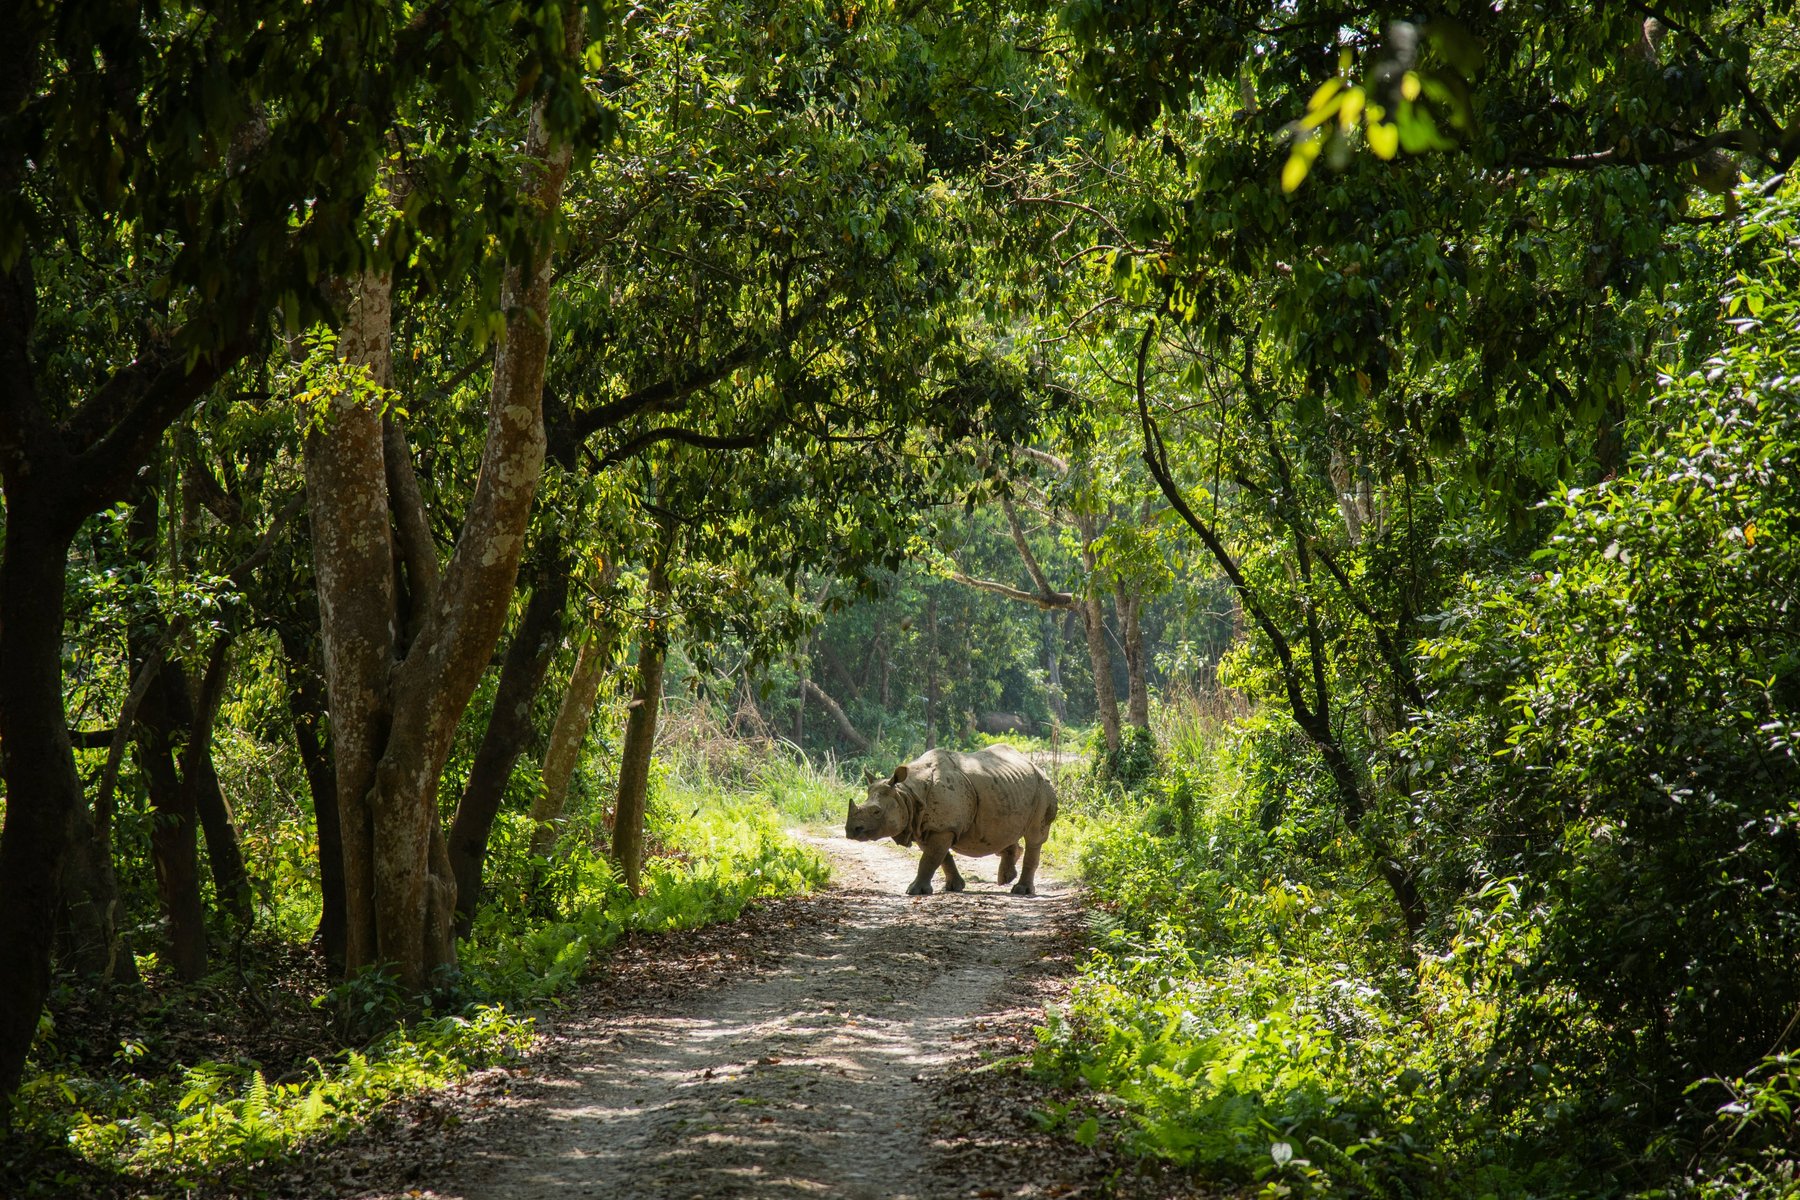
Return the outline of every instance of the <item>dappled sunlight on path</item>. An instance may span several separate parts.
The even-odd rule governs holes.
[[[525,1200],[537,1197],[924,1197],[967,1194],[960,1186],[932,1174],[920,1078],[949,1062],[1004,990],[1008,978],[1043,953],[1053,933],[1053,912],[1074,902],[1069,887],[1041,877],[1038,898],[1017,898],[991,882],[994,859],[963,862],[987,878],[960,895],[904,896],[916,859],[894,848],[833,838],[815,841],[835,861],[835,890],[851,899],[851,918],[839,927],[801,932],[775,968],[666,1011],[591,1018],[574,1031],[567,1073],[539,1081],[528,1098],[531,1132],[466,1164],[464,1181],[431,1194],[479,1200]],[[993,1180],[1004,1195],[1019,1181]]]

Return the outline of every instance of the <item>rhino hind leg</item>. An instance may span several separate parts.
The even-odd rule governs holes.
[[[999,884],[1003,885],[1013,882],[1018,873],[1017,866],[1020,850],[1019,844],[1015,843],[1004,848],[1000,853],[997,880]]]
[[[952,854],[946,852],[942,867],[945,878],[944,888],[946,892],[956,893],[965,890],[965,882],[955,862]]]
[[[1025,848],[1019,881],[1011,888],[1012,894],[1019,895],[1032,896],[1036,894],[1034,884],[1035,875],[1039,862],[1042,842],[1027,841]]]

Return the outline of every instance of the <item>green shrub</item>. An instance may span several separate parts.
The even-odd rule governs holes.
[[[1035,1068],[1052,1079],[1086,1088],[1090,1100],[1050,1115],[1090,1139],[1100,1123],[1115,1124],[1127,1148],[1193,1169],[1209,1180],[1254,1183],[1318,1195],[1524,1194],[1515,1171],[1473,1149],[1480,1135],[1493,1142],[1498,1132],[1467,1116],[1457,1082],[1479,1065],[1486,1042],[1478,1033],[1492,1011],[1450,971],[1436,971],[1425,987],[1433,1016],[1423,1025],[1421,998],[1394,969],[1377,976],[1366,963],[1333,959],[1325,950],[1351,942],[1320,895],[1289,880],[1252,893],[1226,869],[1196,874],[1170,841],[1139,836],[1089,856],[1090,882],[1113,904],[1113,915],[1064,1012],[1054,1012],[1040,1032]]]
[[[1800,409],[1792,401],[1800,369],[1800,193],[1790,183],[1739,231],[1745,257],[1765,256],[1726,300],[1738,335],[1700,370],[1664,379],[1626,470],[1596,487],[1563,490],[1545,512],[1548,541],[1529,564],[1494,562],[1464,581],[1421,650],[1430,669],[1424,708],[1386,752],[1367,746],[1388,832],[1414,863],[1436,921],[1409,956],[1361,847],[1347,837],[1319,759],[1284,716],[1252,714],[1210,756],[1176,755],[1145,788],[1149,810],[1096,817],[1079,861],[1101,915],[1102,941],[1063,1012],[1043,1028],[1037,1069],[1089,1093],[1050,1114],[1085,1141],[1114,1124],[1129,1147],[1276,1195],[1797,1197],[1800,1084],[1790,1047],[1800,986],[1800,738]]]
[[[314,1060],[301,1079],[271,1082],[257,1063],[203,1061],[159,1081],[127,1074],[105,1078],[59,1071],[36,1076],[20,1090],[19,1117],[39,1138],[65,1142],[86,1159],[133,1173],[162,1173],[178,1187],[191,1187],[222,1172],[233,1179],[252,1166],[293,1156],[309,1142],[354,1128],[367,1113],[400,1096],[455,1081],[472,1070],[515,1058],[531,1046],[532,1020],[511,1015],[500,1005],[487,1005],[465,1016],[444,1016],[395,1029],[362,1050],[348,1050],[329,1062]],[[142,1049],[126,1041],[117,1053],[127,1059]]]
[[[1550,504],[1560,523],[1527,572],[1469,582],[1427,648],[1437,687],[1422,723],[1409,740],[1414,830],[1440,866],[1432,882],[1443,906],[1473,881],[1517,879],[1541,936],[1503,985],[1516,1000],[1505,1017],[1507,1071],[1495,1078],[1498,1101],[1534,1106],[1543,1068],[1580,1097],[1561,1111],[1570,1137],[1593,1146],[1596,1126],[1620,1132],[1612,1155],[1635,1158],[1649,1133],[1679,1118],[1693,1137],[1711,1116],[1688,1089],[1695,1078],[1740,1076],[1782,1039],[1800,987],[1800,775],[1794,731],[1800,727],[1800,411],[1791,394],[1800,370],[1800,312],[1791,247],[1800,222],[1800,200],[1790,194],[1749,223],[1778,250],[1768,277],[1744,278],[1729,303],[1739,334],[1698,371],[1665,380],[1628,470],[1593,488],[1568,490]]]
[[[756,799],[712,800],[680,792],[660,797],[649,832],[655,844],[681,847],[680,856],[653,856],[645,865],[642,894],[632,897],[605,856],[580,850],[566,855],[551,871],[559,916],[548,919],[530,907],[484,907],[464,948],[463,965],[474,993],[526,1004],[556,996],[578,981],[596,955],[628,932],[662,932],[733,919],[753,900],[814,891],[829,879],[829,866],[817,852],[795,842],[782,831],[771,808]],[[671,806],[696,801],[685,815],[665,816]]]

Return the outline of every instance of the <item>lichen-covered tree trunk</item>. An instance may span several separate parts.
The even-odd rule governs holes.
[[[405,453],[404,440],[370,407],[345,400],[308,442],[307,483],[312,512],[345,863],[347,972],[378,963],[392,964],[405,988],[426,987],[437,968],[454,962],[455,882],[436,809],[437,787],[459,722],[505,625],[545,449],[542,390],[549,343],[550,231],[570,162],[568,141],[552,134],[542,104],[534,109],[522,161],[521,200],[542,222],[525,261],[508,266],[500,295],[507,328],[495,355],[480,472],[452,553],[438,580],[432,563],[408,564],[408,613],[401,614],[394,572],[394,513],[417,500],[387,485],[390,472],[402,478],[411,465],[385,456]],[[359,281],[339,350],[346,362],[364,365],[383,388],[391,383],[391,280],[372,273]],[[565,51],[573,56],[579,41],[579,9],[565,24]],[[402,530],[420,528],[417,511],[400,511]],[[403,621],[412,634],[402,650],[396,646]],[[410,538],[411,553],[434,553]]]
[[[386,747],[390,711],[389,678],[394,660],[398,620],[380,413],[347,393],[335,397],[323,423],[305,440],[304,461],[312,529],[315,580],[320,609],[323,661],[332,730],[335,785],[344,879],[346,971],[353,971],[380,961],[376,917],[375,822],[371,802],[377,765]],[[391,384],[391,275],[369,275],[355,287],[338,349],[344,362],[365,368],[378,386]]]
[[[598,627],[590,631],[582,643],[554,723],[541,774],[541,787],[531,809],[532,831],[530,849],[535,856],[547,857],[554,848],[576,760],[588,733],[602,678],[612,655],[614,638],[611,628]]]
[[[639,637],[638,676],[631,700],[622,742],[612,852],[628,887],[635,893],[640,889],[648,779],[662,697],[662,685],[669,635],[666,613],[669,587],[665,563],[659,559],[652,566],[649,575],[651,615]]]

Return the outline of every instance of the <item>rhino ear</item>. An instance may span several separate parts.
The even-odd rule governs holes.
[[[894,783],[898,783],[903,781],[907,778],[908,770],[907,765],[901,764],[895,768],[889,782]]]
[[[863,784],[865,787],[874,783],[878,778],[876,774],[872,769],[865,767],[863,774]]]

